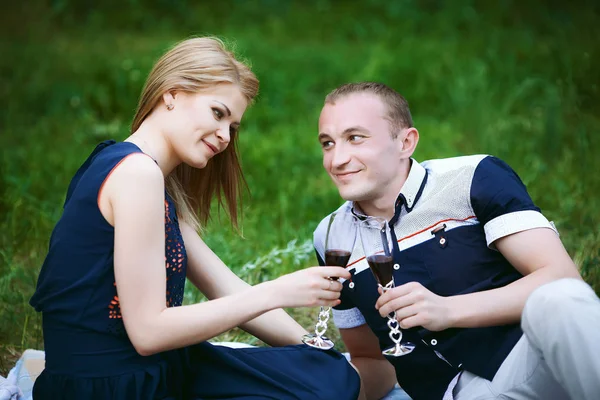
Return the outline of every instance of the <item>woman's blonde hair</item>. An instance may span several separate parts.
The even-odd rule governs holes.
[[[174,90],[196,93],[209,89],[219,84],[230,83],[238,86],[250,105],[258,93],[259,82],[248,66],[235,58],[234,54],[226,49],[224,44],[220,39],[209,37],[189,39],[178,43],[158,60],[151,71],[143,88],[136,113],[132,123],[131,132],[135,132],[144,120],[160,102],[164,93]],[[216,194],[219,207],[224,207],[224,199],[227,204],[227,209],[233,225],[237,228],[238,216],[238,204],[241,200],[241,190],[246,184],[241,168],[237,151],[237,134],[232,133],[228,147],[222,152],[214,156],[203,170],[194,168],[182,163],[170,174],[166,177],[166,187],[168,192],[174,199],[180,218],[198,230],[210,219],[211,201]]]

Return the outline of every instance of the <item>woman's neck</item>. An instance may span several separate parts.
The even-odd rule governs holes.
[[[181,162],[174,154],[170,144],[161,131],[153,126],[147,118],[135,132],[125,140],[131,142],[138,146],[144,153],[154,159],[160,168],[166,178]]]

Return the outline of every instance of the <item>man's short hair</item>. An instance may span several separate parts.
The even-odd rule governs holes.
[[[393,137],[396,137],[400,129],[413,127],[413,123],[408,103],[405,98],[393,89],[384,84],[375,82],[359,82],[357,83],[347,83],[337,88],[328,94],[325,99],[325,104],[334,104],[338,100],[353,94],[366,93],[370,93],[378,97],[386,105],[388,110],[386,118],[390,123],[390,131]]]

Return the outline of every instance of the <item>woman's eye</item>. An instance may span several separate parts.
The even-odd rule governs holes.
[[[216,119],[219,120],[224,117],[224,113],[220,110],[217,108],[212,108],[213,113]]]
[[[349,138],[350,141],[353,142],[360,141],[358,140],[362,139],[362,136],[358,135],[351,135]]]

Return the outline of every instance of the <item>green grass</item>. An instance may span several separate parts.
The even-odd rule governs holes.
[[[210,224],[204,238],[232,269],[253,284],[315,263],[309,241],[320,218],[340,203],[338,195],[322,168],[317,137],[317,118],[326,92],[347,81],[378,80],[398,89],[409,101],[421,139],[415,158],[420,160],[486,152],[503,158],[521,175],[534,200],[558,227],[563,241],[588,282],[600,292],[599,162],[600,56],[596,40],[600,35],[600,8],[592,2],[562,3],[504,1],[486,5],[464,0],[445,7],[439,1],[384,1],[348,2],[324,0],[306,3],[273,0],[221,2],[197,6],[185,1],[128,1],[92,6],[92,2],[57,0],[4,6],[0,14],[0,93],[4,100],[0,112],[0,345],[0,374],[4,374],[21,349],[42,346],[40,318],[28,305],[55,221],[59,218],[64,194],[72,174],[97,142],[108,138],[125,139],[144,79],[155,59],[174,42],[193,35],[215,34],[235,43],[238,52],[250,60],[261,82],[260,99],[244,116],[240,147],[251,194],[244,203],[243,239],[217,219]],[[292,310],[292,314],[306,327],[312,326],[317,310]],[[251,340],[236,330],[219,338],[229,340]],[[199,293],[188,288],[185,301],[201,300]]]

